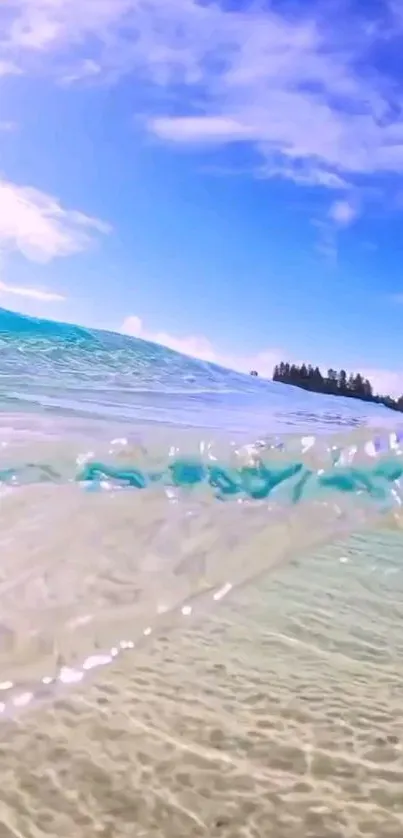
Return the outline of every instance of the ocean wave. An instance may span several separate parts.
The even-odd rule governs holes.
[[[304,553],[361,529],[378,525],[401,528],[403,449],[396,414],[380,406],[316,395],[226,370],[126,336],[27,318],[0,310],[0,546],[2,558],[0,565],[0,714],[5,717],[80,682],[90,673],[172,625],[203,616],[235,588]]]
[[[23,392],[16,386],[19,382],[24,389],[39,393],[48,388],[69,388],[77,393],[77,398],[91,390],[96,394],[100,387],[121,395],[122,407],[127,396],[152,394],[156,396],[209,395],[245,398],[244,408],[250,410],[254,402],[268,405],[268,399],[279,407],[290,408],[290,387],[261,377],[254,377],[180,354],[166,347],[118,333],[89,329],[73,325],[29,317],[0,309],[0,348],[1,356],[0,391],[7,395],[9,388]],[[376,415],[380,423],[387,421],[388,410],[380,405],[371,405],[340,397],[338,403],[340,413],[361,416]],[[333,397],[293,389],[291,401],[314,413],[324,409],[334,410]]]

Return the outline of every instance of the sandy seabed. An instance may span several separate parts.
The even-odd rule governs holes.
[[[371,540],[358,537],[273,574],[261,587],[244,588],[199,624],[178,627],[139,651],[131,651],[93,680],[49,706],[39,707],[2,726],[0,750],[0,838],[92,838],[183,838],[261,838],[403,838],[403,540],[380,533]]]

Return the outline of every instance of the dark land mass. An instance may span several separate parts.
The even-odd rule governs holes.
[[[273,380],[314,392],[329,395],[343,396],[383,405],[395,411],[403,412],[403,395],[396,399],[387,395],[374,394],[371,383],[359,373],[348,374],[345,370],[328,369],[327,375],[323,375],[317,366],[303,364],[299,366],[284,361],[274,367]]]

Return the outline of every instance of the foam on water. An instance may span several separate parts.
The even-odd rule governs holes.
[[[382,523],[400,526],[403,464],[402,437],[395,427],[398,416],[381,407],[344,399],[327,398],[230,372],[134,339],[0,313],[1,396],[0,449],[0,692],[0,712],[4,717],[83,680],[86,674],[111,662],[161,628],[207,613],[235,587],[304,552],[356,530]]]

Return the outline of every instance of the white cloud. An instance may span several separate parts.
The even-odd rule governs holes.
[[[284,358],[284,354],[279,349],[271,348],[249,355],[235,355],[219,352],[206,337],[193,335],[180,337],[164,332],[152,332],[145,327],[140,317],[132,315],[126,318],[122,324],[119,331],[125,334],[165,346],[180,353],[242,372],[246,373],[253,369],[257,370],[260,376],[271,378],[274,365]]]
[[[67,256],[82,251],[91,245],[93,234],[107,234],[110,228],[103,222],[79,212],[63,208],[58,200],[47,194],[31,187],[23,187],[0,179],[0,248],[7,251],[17,250],[27,258],[34,261],[47,262],[58,256]]]
[[[319,239],[317,245],[318,252],[330,263],[336,264],[338,259],[338,253],[339,235],[341,231],[351,226],[358,217],[359,213],[359,209],[358,204],[351,199],[344,198],[333,202],[330,206],[326,218],[314,221],[319,233]]]
[[[346,227],[352,224],[357,217],[358,213],[357,207],[351,202],[347,200],[337,200],[331,206],[329,212],[329,218],[341,227]]]
[[[19,75],[23,72],[18,65],[12,61],[4,60],[0,60],[0,77],[11,75]]]
[[[315,186],[342,192],[349,190],[349,183],[337,173],[318,168],[315,162],[309,162],[309,160],[292,160],[276,163],[266,162],[255,174],[268,178],[274,177],[292,180],[296,184],[304,186]]]
[[[0,280],[0,299],[3,294],[26,298],[46,303],[57,302],[64,302],[66,298],[60,294],[39,289],[29,286],[19,286],[11,285]]]
[[[278,175],[324,187],[341,188],[356,175],[389,172],[403,174],[403,98],[396,80],[381,74],[372,63],[374,46],[400,34],[370,15],[372,10],[362,8],[359,16],[349,19],[348,9],[336,17],[332,11],[316,13],[310,5],[304,13],[282,15],[269,7],[253,3],[241,9],[204,0],[35,0],[10,0],[2,25],[2,62],[15,62],[31,72],[38,66],[71,81],[103,74],[112,79],[131,72],[137,85],[143,80],[174,91],[173,111],[148,114],[148,129],[162,139],[180,144],[246,142],[252,144],[266,163],[266,176]]]
[[[8,13],[2,27],[4,33],[3,44],[9,55],[16,56],[23,61],[25,57],[24,53],[38,54],[57,50],[62,51],[72,46],[80,45],[95,35],[102,41],[107,42],[115,27],[120,27],[128,10],[140,8],[142,4],[136,0],[88,0],[84,3],[79,0],[8,0]]]
[[[174,142],[186,144],[197,143],[211,143],[215,144],[228,141],[233,142],[238,141],[253,140],[253,129],[231,118],[216,116],[206,117],[158,118],[149,120],[148,127],[153,133],[162,138]]]
[[[122,333],[148,341],[159,344],[186,355],[244,373],[248,373],[252,370],[257,370],[260,376],[264,378],[271,378],[274,366],[282,361],[287,360],[297,363],[302,363],[301,359],[292,359],[288,353],[280,348],[269,348],[253,354],[248,355],[230,354],[219,351],[206,337],[193,335],[179,337],[165,332],[153,332],[145,327],[141,318],[135,315],[126,317],[119,330]],[[368,378],[372,384],[375,393],[397,397],[403,395],[403,372],[374,368],[365,368],[360,371],[364,378]],[[350,365],[340,362],[332,367],[350,369]],[[318,363],[322,372],[325,376],[329,365]],[[304,360],[309,363],[309,358]]]
[[[367,378],[372,384],[374,392],[383,395],[390,395],[393,397],[399,397],[403,395],[403,371],[394,371],[386,369],[369,368],[361,371],[363,376]]]
[[[61,83],[68,86],[76,82],[80,82],[86,79],[94,78],[100,75],[102,71],[101,66],[91,59],[86,59],[80,62],[65,75],[61,79]]]

